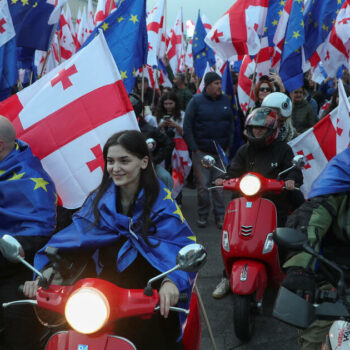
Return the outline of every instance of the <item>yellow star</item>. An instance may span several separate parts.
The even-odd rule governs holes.
[[[278,13],[279,17],[282,15],[283,11],[284,10],[280,10]]]
[[[131,13],[131,16],[129,20],[133,22],[133,24],[134,24],[140,20],[137,19],[137,15],[132,15]]]
[[[314,27],[317,28],[318,26],[318,22],[316,22],[318,21],[314,22]]]
[[[199,40],[198,37],[195,37],[195,40]]]
[[[194,36],[198,35],[197,34],[196,30],[195,32],[194,30]]]
[[[296,0],[294,1],[298,2],[299,5],[300,3],[304,1],[302,0]]]
[[[304,21],[302,19],[301,23],[301,26],[304,27]]]
[[[121,16],[118,18],[117,17],[118,23],[119,23],[125,19]]]
[[[322,29],[328,32],[328,25],[327,27],[324,23],[322,26]]]
[[[196,43],[195,42],[194,47],[197,47],[199,45]]]
[[[57,193],[54,193],[55,199],[55,200],[54,204],[57,205],[58,201],[58,197]]]
[[[11,3],[13,4],[15,4],[19,1],[17,0],[12,0]]]
[[[301,36],[299,32],[300,31],[293,31],[293,36],[291,37],[298,39],[299,36]]]
[[[38,3],[39,2],[35,2],[32,7],[35,8],[37,7]]]
[[[128,78],[127,75],[127,71],[120,71],[121,75],[122,80],[123,79],[127,79]]]
[[[206,53],[204,52],[203,51],[202,56],[206,56]]]
[[[300,52],[300,48],[298,48],[293,52],[298,53]]]
[[[313,20],[311,19],[313,18],[309,18],[308,23],[311,24]]]
[[[267,32],[268,28],[266,27],[264,27],[264,32]]]
[[[8,181],[13,180],[18,180],[22,178],[24,176],[25,172],[22,173],[17,175],[14,171],[13,174],[13,176],[7,180],[10,180]]]
[[[341,4],[341,0],[338,0],[337,3],[340,4]]]
[[[172,213],[179,215],[180,218],[182,223],[184,223],[184,217],[181,211],[181,210],[176,202],[175,203],[177,210]]]
[[[187,237],[190,241],[191,240],[195,242],[197,242],[196,236],[189,236]]]
[[[136,74],[136,69],[134,67],[133,71],[133,75],[135,78]]]
[[[43,188],[47,193],[46,185],[50,183],[46,181],[42,178],[30,178],[35,184],[35,186],[33,190],[35,190],[39,188]]]
[[[4,174],[6,171],[4,170],[0,170],[0,175]]]
[[[171,195],[172,194],[170,190],[168,188],[164,188],[164,191],[167,193],[166,197],[163,198],[163,200],[166,200],[170,199],[173,203],[173,199]]]
[[[281,0],[280,2],[280,6],[284,6],[285,4],[285,0]]]
[[[200,57],[199,53],[196,57],[199,58],[200,58]]]
[[[29,4],[28,0],[21,0],[23,6],[28,5],[29,5]]]
[[[105,30],[109,28],[109,24],[105,22],[101,25],[101,26],[104,31],[107,31]]]
[[[275,19],[272,23],[273,26],[277,26],[278,22],[279,21]]]

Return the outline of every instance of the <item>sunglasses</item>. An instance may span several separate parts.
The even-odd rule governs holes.
[[[259,90],[261,92],[271,92],[271,89],[269,88],[260,87]]]

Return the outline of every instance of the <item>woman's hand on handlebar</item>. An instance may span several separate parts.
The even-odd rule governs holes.
[[[218,178],[212,182],[217,186],[222,186],[224,179],[220,178]]]
[[[29,298],[34,299],[36,296],[36,291],[37,293],[39,279],[34,280],[36,281],[27,281],[24,283],[23,294]]]
[[[294,190],[295,188],[295,181],[293,180],[286,180],[285,182],[285,186],[286,190]]]
[[[167,281],[163,283],[159,291],[160,305],[160,311],[161,315],[165,318],[167,318],[169,313],[169,310],[170,306],[173,306],[177,304],[179,299],[179,291],[176,285],[172,282],[168,280]]]

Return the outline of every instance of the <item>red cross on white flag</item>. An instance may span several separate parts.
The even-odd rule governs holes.
[[[206,43],[225,60],[235,56],[247,54],[254,55],[260,50],[260,44],[259,35],[263,34],[267,9],[269,4],[269,0],[237,0],[225,14],[216,22],[208,33],[205,39]]]
[[[33,84],[0,103],[0,114],[9,118],[15,127],[18,138],[28,143],[54,181],[58,194],[66,208],[75,208],[81,205],[86,197],[99,183],[102,177],[102,169],[103,163],[102,148],[109,136],[118,131],[128,129],[138,129],[138,124],[117,67],[102,33],[88,45],[71,58],[55,68]]]
[[[9,9],[8,4],[8,2],[3,0],[4,1],[0,1],[0,46],[2,46],[5,44],[15,36],[15,31],[13,26],[12,19]]]
[[[314,127],[309,129],[295,139],[289,142],[295,154],[301,154],[305,156],[307,164],[303,169],[304,183],[301,189],[306,197],[310,190],[313,182],[317,178],[324,168],[328,161],[348,147],[350,142],[350,104],[346,94],[341,80],[338,81],[339,97],[339,103],[338,107],[325,117],[318,122]]]

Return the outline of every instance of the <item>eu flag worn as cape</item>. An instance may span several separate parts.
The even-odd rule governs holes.
[[[16,144],[11,153],[0,162],[0,237],[4,234],[9,234],[13,236],[50,236],[55,228],[56,220],[56,194],[55,187],[52,181],[41,165],[40,160],[32,154],[30,147],[22,141],[16,139]]]
[[[350,191],[350,148],[348,148],[343,151],[330,160],[319,177],[315,180],[313,184],[310,192],[309,197],[310,198],[322,195],[333,194],[345,192]]]
[[[98,224],[94,225],[94,218],[92,204],[96,192],[89,196],[81,210],[74,215],[72,224],[54,235],[47,244],[36,254],[34,262],[36,268],[41,269],[47,265],[49,260],[45,253],[45,247],[50,246],[73,252],[85,250],[93,253],[98,249],[113,244],[123,237],[127,239],[119,251],[115,266],[118,271],[124,271],[136,258],[139,253],[155,268],[163,272],[175,266],[177,253],[182,247],[196,240],[180,209],[175,201],[171,198],[171,193],[164,184],[160,183],[160,193],[154,205],[150,217],[157,229],[155,234],[148,236],[149,244],[141,236],[141,226],[139,221],[143,211],[143,189],[139,194],[132,217],[118,213],[116,206],[116,187],[113,182],[99,201],[98,208],[101,216]],[[176,284],[180,292],[191,293],[193,280],[195,275],[178,270],[168,275]]]
[[[147,63],[148,43],[146,20],[146,0],[124,0],[116,10],[101,22],[99,26],[95,28],[82,47],[86,46],[95,36],[100,28],[104,31],[104,35],[110,50],[118,67],[126,89],[129,94],[132,90],[136,80],[136,73],[143,65]]]

